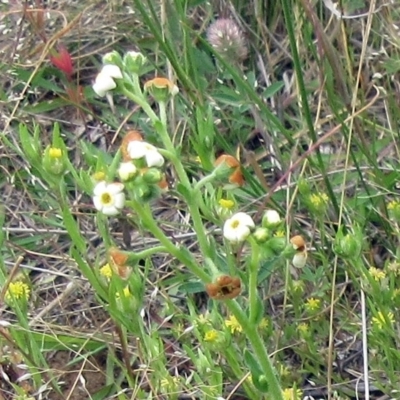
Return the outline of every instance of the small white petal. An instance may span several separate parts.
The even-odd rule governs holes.
[[[162,155],[156,150],[152,151],[148,151],[145,156],[147,165],[149,168],[152,167],[161,167],[164,163],[164,159]]]
[[[146,142],[140,141],[132,141],[128,143],[127,149],[128,153],[131,159],[139,159],[145,157],[145,156],[148,151],[152,151],[156,150],[156,148],[150,144]]]
[[[108,75],[106,75],[102,73],[101,73],[96,77],[95,82],[92,86],[92,87],[94,91],[98,96],[103,97],[107,94],[107,92],[116,88],[116,84],[114,80]]]
[[[93,191],[94,195],[97,196],[98,196],[105,192],[107,185],[106,181],[101,181],[97,183]]]
[[[293,256],[292,263],[294,267],[299,268],[299,269],[304,267],[306,265],[307,259],[307,252],[305,251],[301,252],[298,252]]]
[[[115,207],[119,209],[120,210],[124,207],[125,201],[125,195],[124,193],[120,193],[114,196],[114,203]]]
[[[164,163],[164,159],[162,155],[158,151],[156,147],[146,142],[142,141],[132,141],[128,143],[127,149],[128,153],[131,159],[139,159],[144,157],[146,159],[146,163],[148,167],[161,167]]]
[[[123,77],[121,70],[117,65],[107,64],[108,65],[104,65],[100,73],[100,74],[104,74],[112,78],[117,79],[122,79]]]
[[[108,192],[113,195],[116,195],[122,192],[124,188],[124,185],[121,183],[115,182],[117,183],[110,183],[107,188]]]

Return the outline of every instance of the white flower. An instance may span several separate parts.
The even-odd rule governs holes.
[[[123,191],[124,187],[123,183],[106,183],[105,181],[101,181],[95,186],[94,191],[93,201],[96,209],[106,215],[111,216],[117,215],[121,211],[124,206],[125,202],[125,195]]]
[[[122,162],[119,167],[118,172],[119,178],[123,181],[127,181],[135,177],[137,173],[137,169],[135,165],[131,162]]]
[[[225,222],[223,229],[223,234],[226,239],[231,242],[236,243],[244,241],[250,234],[255,225],[252,219],[248,214],[241,212],[235,214]]]
[[[115,65],[107,64],[109,65],[104,65],[102,69],[95,79],[95,82],[92,87],[95,92],[98,96],[103,97],[107,94],[107,92],[116,88],[115,79],[122,79],[123,77],[122,73],[119,67]]]
[[[262,226],[266,228],[272,229],[277,227],[280,223],[281,219],[277,211],[275,210],[270,209],[265,211],[262,221]]]
[[[293,257],[292,262],[293,266],[300,269],[304,267],[306,265],[307,257],[307,252],[305,251],[301,251],[303,252],[297,252]]]
[[[155,146],[143,141],[132,141],[128,143],[127,150],[129,155],[132,159],[136,159],[145,158],[148,167],[161,167],[164,163],[164,159]]]

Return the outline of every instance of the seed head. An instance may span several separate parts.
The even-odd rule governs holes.
[[[218,19],[209,26],[207,33],[207,40],[211,45],[222,57],[231,62],[238,61],[243,61],[247,55],[247,50],[244,36],[237,24],[231,19]]]

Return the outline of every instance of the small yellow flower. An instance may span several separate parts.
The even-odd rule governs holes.
[[[300,280],[294,280],[292,284],[293,284],[293,290],[294,292],[303,293],[304,289],[304,282]]]
[[[328,205],[329,197],[324,193],[314,193],[309,196],[309,200],[312,206],[315,210],[316,211],[320,212],[324,212],[326,209],[327,203]]]
[[[231,200],[227,199],[223,199],[221,198],[218,202],[219,205],[223,208],[228,209],[228,210],[233,208],[235,204],[235,202]]]
[[[108,263],[101,267],[99,271],[101,275],[105,277],[108,280],[110,280],[112,276],[113,272],[113,271],[109,263]]]
[[[372,317],[372,323],[376,328],[381,329],[388,324],[392,325],[394,322],[394,314],[391,312],[390,312],[385,316],[380,310],[375,317]]]
[[[219,334],[216,330],[210,330],[206,332],[204,336],[204,340],[207,342],[214,342],[218,340]]]
[[[397,299],[400,295],[400,288],[398,288],[394,290],[391,298],[393,300]]]
[[[387,265],[387,271],[394,274],[394,275],[399,276],[400,274],[400,263],[396,262],[392,262]]]
[[[394,200],[390,201],[387,205],[387,209],[389,210],[393,210],[400,209],[400,201],[397,200]]]
[[[293,390],[295,389],[292,388],[288,389],[284,389],[282,393],[284,400],[301,400],[303,395],[302,391],[299,389]]]
[[[285,378],[289,377],[290,373],[290,372],[289,368],[285,365],[279,364],[278,368],[279,374],[280,377],[282,378],[287,377]]]
[[[265,329],[269,327],[269,320],[265,317],[261,319],[259,326],[260,329]]]
[[[207,325],[211,324],[211,322],[208,314],[200,314],[196,320],[195,323],[196,326],[200,326]]]
[[[386,277],[386,273],[383,270],[375,268],[376,267],[371,267],[370,266],[369,271],[371,275],[374,279],[374,280],[379,282],[380,281]]]
[[[126,288],[125,286],[122,292],[122,295],[126,298],[131,296],[130,290],[128,285],[127,287],[126,285]],[[116,298],[119,299],[120,297],[120,293],[116,293]]]
[[[314,311],[319,309],[321,304],[321,300],[312,297],[308,299],[305,304],[305,307],[307,311]]]
[[[243,330],[242,326],[240,325],[235,316],[231,315],[226,321],[225,319],[225,326],[229,328],[231,333],[232,334],[234,334],[236,332],[241,333]]]
[[[175,376],[174,377],[170,377],[161,379],[160,383],[161,387],[167,389],[168,391],[172,391],[176,390],[177,386],[179,383],[179,378]]]
[[[303,334],[307,334],[309,331],[309,325],[306,323],[300,323],[297,328],[299,331],[299,332]]]
[[[106,177],[106,176],[105,172],[101,171],[99,171],[95,173],[92,176],[93,180],[96,182],[104,181]]]
[[[30,290],[29,286],[25,283],[21,281],[18,281],[14,282],[10,282],[9,286],[5,295],[5,299],[8,300],[17,299],[21,299],[28,300],[30,292]]]
[[[274,237],[276,237],[281,238],[286,236],[286,234],[284,230],[278,230],[278,231],[274,233]]]
[[[50,158],[57,159],[62,157],[62,150],[60,148],[50,147],[49,149],[49,153],[48,153]]]
[[[398,200],[394,200],[390,202],[389,202],[387,206],[387,208],[389,212],[389,216],[397,222],[399,222],[400,220],[400,201]]]

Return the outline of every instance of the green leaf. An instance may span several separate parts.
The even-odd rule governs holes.
[[[188,282],[183,284],[179,286],[179,290],[184,293],[188,294],[192,294],[197,293],[204,292],[205,289],[203,284],[201,282],[195,281],[197,282]]]

